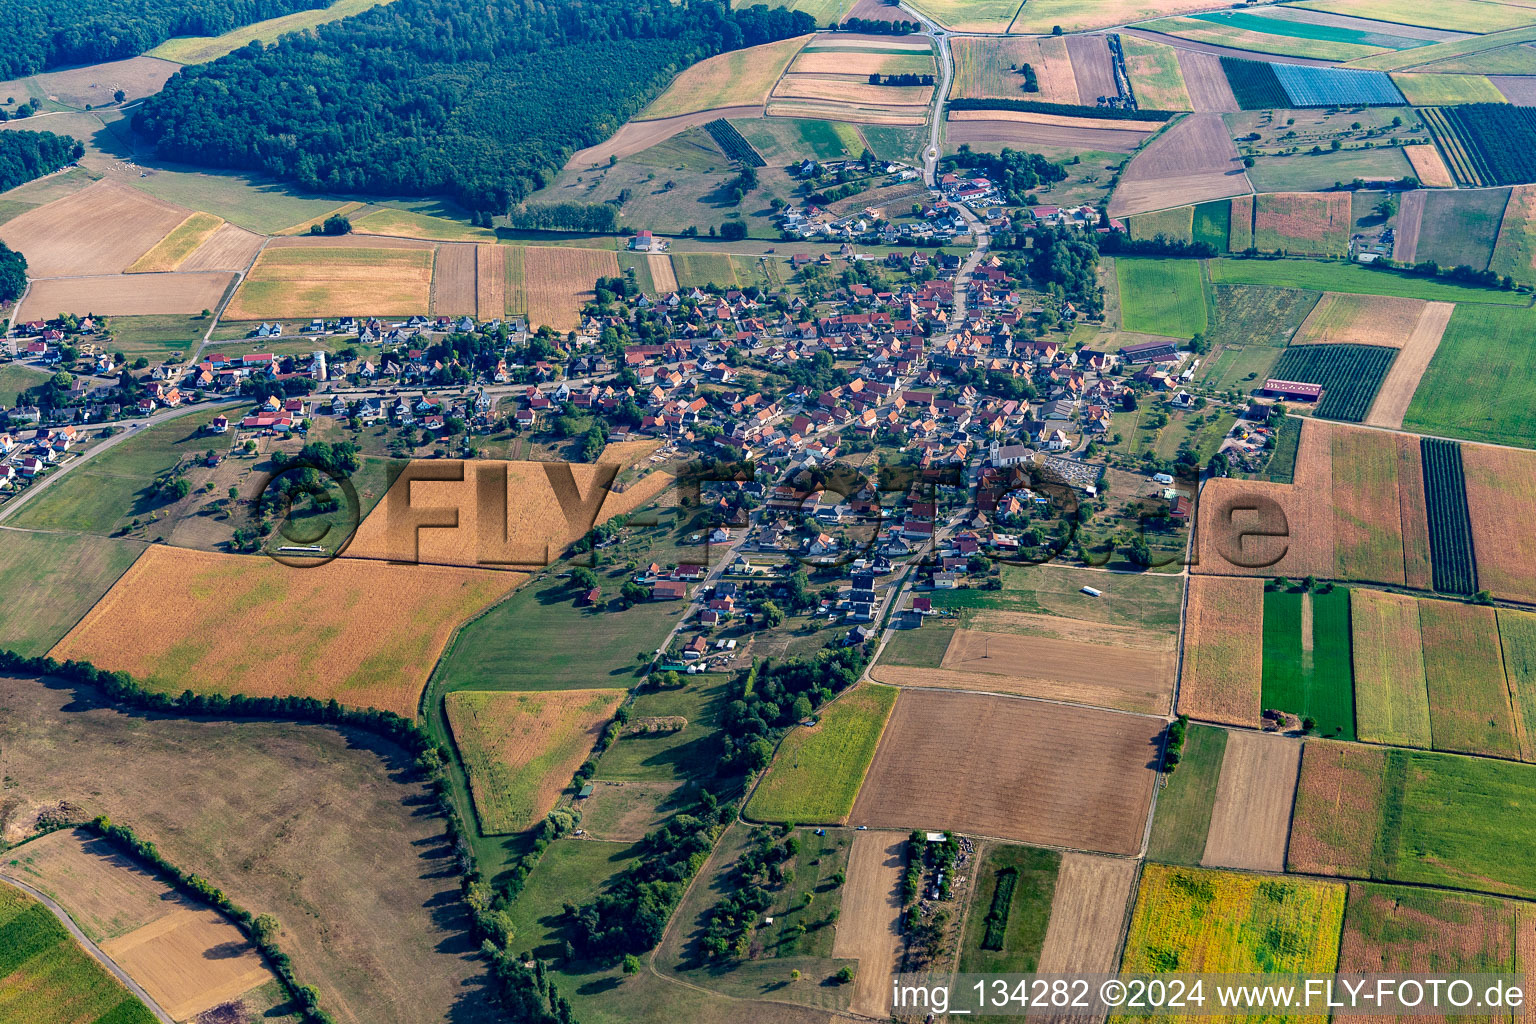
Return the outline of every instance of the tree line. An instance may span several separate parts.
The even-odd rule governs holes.
[[[531,0],[397,0],[306,33],[289,35],[270,47],[254,43],[210,64],[186,68],[134,118],[136,128],[154,142],[163,157],[206,165],[259,171],[314,191],[450,195],[477,215],[502,214],[551,179],[571,153],[607,138],[656,95],[679,70],[713,54],[811,32],[815,21],[808,14],[758,5],[734,12],[721,0],[676,7],[667,0],[568,0],[557,6]]]
[[[54,172],[79,159],[84,153],[83,144],[70,136],[30,130],[0,131],[0,192],[7,191],[24,183]]]
[[[199,0],[195,4],[180,0],[8,0],[6,7],[7,31],[0,34],[0,78],[14,78],[61,66],[97,63],[136,56],[173,37],[218,35],[247,24],[303,10],[325,8],[331,0]]]

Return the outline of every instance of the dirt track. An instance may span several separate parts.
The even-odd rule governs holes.
[[[755,104],[712,109],[656,120],[629,122],[606,141],[573,154],[564,167],[584,169],[588,167],[607,163],[611,157],[624,158],[649,148],[689,128],[720,118],[732,119],[762,117],[763,105]]]
[[[1391,367],[1364,422],[1368,425],[1400,429],[1407,409],[1423,375],[1435,353],[1455,307],[1453,303],[1431,302],[1426,304],[1418,321]]]
[[[896,972],[900,950],[901,882],[905,865],[904,852],[905,834],[890,832],[857,832],[849,854],[846,883],[834,940],[833,957],[859,959],[850,1008],[852,1012],[884,1020],[890,1004],[890,977]]]
[[[853,824],[897,828],[939,828],[1023,842],[1132,855],[1139,850],[1152,789],[1163,721],[1157,719],[1021,699],[969,693],[907,690],[900,695],[850,819]]]
[[[1300,740],[1251,732],[1229,732],[1203,859],[1202,866],[1282,871],[1301,751]]]

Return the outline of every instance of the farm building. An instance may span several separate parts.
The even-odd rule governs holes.
[[[1128,364],[1137,364],[1173,360],[1178,358],[1177,344],[1172,341],[1148,341],[1122,347],[1120,354],[1122,359]]]
[[[669,580],[661,580],[652,585],[651,596],[653,600],[683,600],[686,594],[686,585],[683,581]]]
[[[1315,402],[1319,400],[1324,388],[1318,384],[1282,380],[1272,378],[1266,380],[1263,390],[1267,396],[1287,400],[1305,402]]]

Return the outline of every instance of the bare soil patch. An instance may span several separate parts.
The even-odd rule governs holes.
[[[250,265],[265,242],[266,237],[231,224],[222,225],[181,263],[177,270],[184,272],[201,271],[243,271]]]
[[[475,316],[478,308],[478,276],[476,266],[476,251],[478,246],[472,243],[444,243],[437,247],[432,276],[430,312],[435,315],[459,316],[464,315]],[[504,271],[501,276],[504,284]]]
[[[121,712],[105,706],[96,690],[58,681],[0,678],[0,770],[9,781],[0,815],[8,814],[13,802],[70,801],[89,815],[105,814],[155,843],[170,861],[207,878],[252,913],[272,913],[282,926],[278,941],[304,982],[318,987],[323,1007],[346,1024],[441,1022],[447,1011],[467,1023],[491,1019],[479,996],[484,967],[469,931],[442,819],[426,812],[433,799],[425,786],[412,780],[410,755],[367,734],[316,725],[261,721],[226,722]]]
[[[504,317],[506,313],[506,286],[505,251],[501,246],[493,244],[477,245],[475,261],[476,269],[476,312],[479,320],[484,321]]]
[[[235,276],[231,273],[178,273],[146,275],[114,275],[43,280],[34,281],[17,316],[47,318],[61,313],[107,315],[190,314],[217,307]]]
[[[1400,429],[1407,409],[1424,373],[1437,350],[1455,305],[1447,302],[1428,302],[1425,306],[1393,362],[1364,422],[1368,425]]]
[[[1196,719],[1257,727],[1260,721],[1262,658],[1261,642],[1263,585],[1259,579],[1190,576],[1185,626],[1183,671],[1177,710]]]
[[[1106,152],[1133,153],[1147,137],[1145,133],[1132,130],[1112,130],[1090,129],[990,118],[985,120],[951,120],[946,122],[945,139],[951,143],[1003,142],[1021,146],[1048,146],[1097,150]]]
[[[1237,112],[1240,108],[1231,90],[1229,81],[1221,67],[1218,56],[1180,47],[1176,49],[1177,58],[1192,105],[1196,112]]]
[[[71,195],[17,216],[0,227],[0,241],[27,255],[29,276],[35,278],[117,274],[144,254],[187,217],[190,211],[153,198],[126,185],[104,180]]]
[[[1128,854],[1138,851],[1152,791],[1163,723],[1157,719],[997,696],[910,690],[901,693],[849,820],[876,827],[941,828],[1029,843]]]
[[[1118,96],[1112,61],[1107,39],[1104,35],[1074,35],[1066,37],[1066,47],[1071,59],[1071,65],[1081,103],[1088,106],[1096,105],[1098,98]]]
[[[1229,732],[1202,865],[1283,872],[1290,819],[1301,753],[1300,740],[1250,732]]]
[[[1404,146],[1404,151],[1416,176],[1423,186],[1453,188],[1455,183],[1435,144]]]
[[[1292,339],[1292,344],[1358,344],[1403,347],[1418,323],[1428,302],[1418,299],[1326,292]]]
[[[1113,972],[1118,965],[1120,946],[1138,866],[1135,860],[1096,856],[1070,852],[1063,855],[1057,878],[1051,916],[1037,969],[1041,973],[1083,974]]]
[[[889,980],[896,972],[902,945],[900,922],[902,877],[904,873],[906,836],[900,833],[871,831],[856,833],[848,856],[847,875],[832,953],[834,958],[851,958],[859,960],[849,1011],[882,1020],[888,1015],[890,1005]]]
[[[1122,216],[1250,193],[1252,189],[1239,156],[1222,119],[1218,114],[1195,113],[1187,116],[1152,140],[1127,166],[1110,204],[1111,215]]]

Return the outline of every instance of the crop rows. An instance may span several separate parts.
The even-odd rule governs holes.
[[[1003,947],[1013,894],[1018,880],[1018,871],[1014,868],[1007,868],[997,873],[995,887],[990,908],[984,921],[985,929],[981,945],[983,949],[1001,951]]]
[[[1241,109],[1260,109],[1283,108],[1289,106],[1289,97],[1276,75],[1273,66],[1267,62],[1225,57],[1220,58],[1221,65]]]
[[[1462,140],[1446,119],[1441,108],[1421,108],[1420,113],[1441,151],[1458,184],[1478,186],[1485,183],[1478,174]]]
[[[1460,446],[1456,442],[1424,437],[1421,444],[1426,502],[1428,513],[1433,587],[1442,593],[1471,594],[1476,590],[1477,575]]]
[[[1289,105],[1296,108],[1338,106],[1395,106],[1405,104],[1405,99],[1387,74],[1377,71],[1283,64],[1271,65],[1275,76],[1289,98]]]
[[[729,159],[753,167],[766,167],[766,161],[746,139],[726,119],[715,119],[705,124],[705,128]]]
[[[1536,108],[1502,103],[1477,103],[1438,108],[1443,121],[1465,149],[1475,171],[1485,184],[1500,185],[1536,182]]]
[[[1276,364],[1271,376],[1282,380],[1322,385],[1324,393],[1315,412],[1318,417],[1359,423],[1368,411],[1397,353],[1396,349],[1383,346],[1344,344],[1294,346],[1287,348]]]

